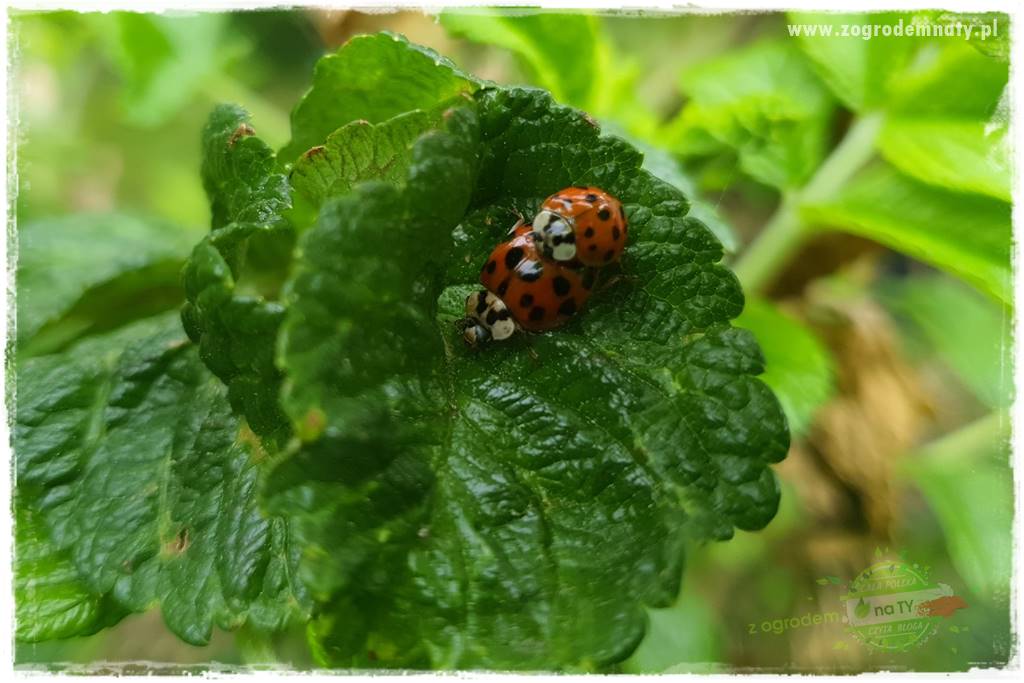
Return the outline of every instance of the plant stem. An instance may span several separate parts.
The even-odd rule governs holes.
[[[734,269],[748,293],[758,291],[771,281],[801,244],[808,232],[807,227],[800,217],[800,207],[805,204],[824,201],[832,197],[873,155],[875,141],[883,121],[882,114],[877,112],[864,115],[854,120],[843,139],[821,165],[811,179],[802,189],[785,193],[778,209],[755,240],[746,250]]]

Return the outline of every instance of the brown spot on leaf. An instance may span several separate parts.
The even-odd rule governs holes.
[[[241,122],[230,137],[227,143],[229,147],[233,147],[237,141],[241,138],[255,135],[256,133],[253,127],[245,122]]]
[[[308,150],[303,154],[303,158],[309,159],[322,154],[325,150],[325,145],[319,145],[313,147]]]
[[[173,539],[165,544],[164,549],[164,554],[170,556],[179,556],[185,552],[190,545],[189,533],[187,528],[183,528]]]

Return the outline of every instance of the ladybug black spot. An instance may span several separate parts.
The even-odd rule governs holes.
[[[587,202],[592,204],[596,202],[598,198],[597,194],[590,193],[588,194],[587,194],[585,198]]]
[[[620,230],[618,226],[614,226],[612,230],[612,237],[614,241],[618,241],[620,238],[621,234]]]
[[[604,256],[604,260],[605,262],[609,262],[614,258],[614,254],[615,254],[614,250],[608,250]]]
[[[528,308],[532,306],[533,302],[533,298],[532,294],[527,293],[523,294],[520,300],[520,305],[524,308]]]
[[[490,260],[484,267],[487,273],[492,274],[496,271],[497,264],[495,260]]]
[[[606,208],[602,208],[598,213],[599,220],[606,221],[611,217],[610,211]]]
[[[585,230],[584,235],[587,239],[593,237],[595,232],[593,227],[589,227]]]
[[[571,283],[565,278],[561,276],[556,276],[553,281],[553,288],[556,295],[560,297],[568,294],[571,289]]]
[[[597,250],[597,246],[596,244],[592,244],[588,246],[588,251],[593,252]]]
[[[510,282],[510,278],[506,277],[500,284],[496,292],[499,297],[504,297],[507,292]]]
[[[560,315],[568,317],[574,315],[577,310],[576,304],[574,299],[570,298],[562,302],[558,310]]]
[[[545,310],[543,307],[537,306],[530,311],[529,318],[532,321],[538,321],[543,319],[545,315]]]
[[[514,247],[507,252],[505,258],[506,268],[513,269],[522,261],[524,254],[524,250],[519,247]]]

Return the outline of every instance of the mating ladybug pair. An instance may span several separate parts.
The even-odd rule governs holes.
[[[511,238],[496,247],[481,270],[480,282],[487,289],[468,295],[466,302],[466,317],[460,322],[465,342],[471,346],[510,338],[517,330],[542,331],[558,327],[583,308],[596,281],[596,269],[617,262],[625,247],[628,231],[625,213],[619,201],[596,187],[574,186],[547,197],[531,224],[521,220],[510,230]]]

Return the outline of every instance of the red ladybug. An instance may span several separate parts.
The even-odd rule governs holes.
[[[576,262],[585,266],[596,267],[606,266],[617,261],[625,248],[628,234],[628,225],[623,207],[617,199],[597,187],[579,185],[564,189],[545,199],[532,225],[536,241],[545,257],[560,262]]]
[[[495,248],[481,270],[480,281],[487,291],[473,293],[466,299],[466,317],[462,323],[465,340],[471,347],[487,341],[509,338],[515,330],[542,331],[560,326],[584,307],[595,282],[595,272],[590,268],[574,269],[564,264],[542,258],[535,242],[532,225],[521,222],[514,227],[511,238]]]

